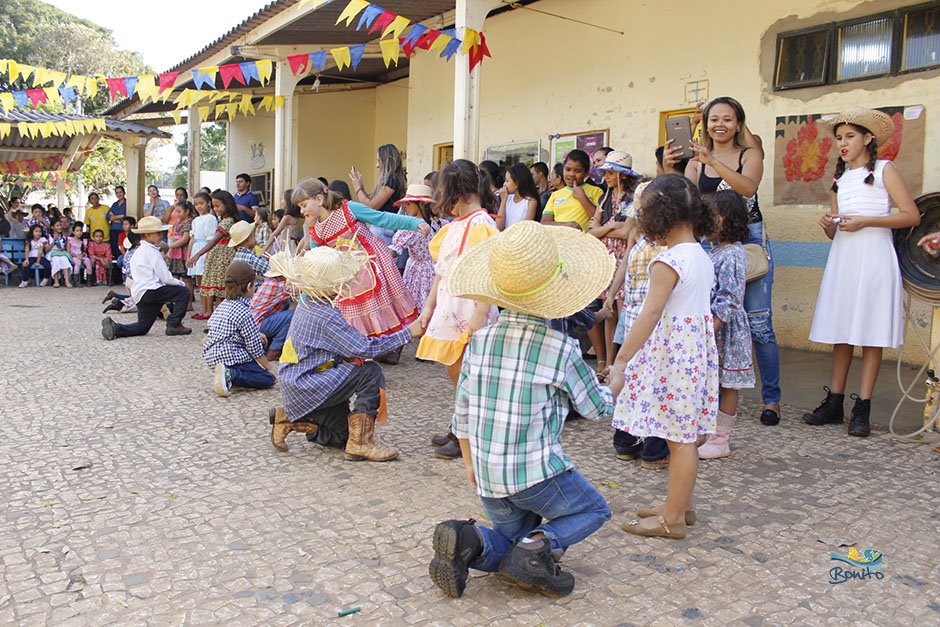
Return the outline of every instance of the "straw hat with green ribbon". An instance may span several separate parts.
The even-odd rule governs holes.
[[[270,271],[267,276],[283,276],[294,292],[307,295],[312,298],[323,300],[330,300],[343,293],[349,283],[356,279],[360,269],[369,259],[365,253],[342,252],[330,247],[315,247],[301,256],[295,256],[286,251],[279,252],[270,257]]]
[[[522,221],[474,246],[462,255],[454,265],[447,281],[447,287],[451,294],[550,319],[566,317],[581,310],[597,298],[609,286],[615,267],[615,260],[601,241],[576,229],[558,226],[546,226],[533,221]]]

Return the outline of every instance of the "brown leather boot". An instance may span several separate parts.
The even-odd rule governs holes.
[[[293,431],[311,434],[315,433],[318,428],[316,424],[309,422],[290,422],[283,407],[282,406],[272,407],[269,411],[269,421],[272,426],[271,439],[273,445],[280,451],[285,452],[289,450],[285,440],[286,436]]]
[[[345,451],[345,459],[351,461],[360,461],[364,460],[381,462],[395,459],[399,454],[396,449],[374,442],[374,431],[375,417],[362,413],[349,415],[348,420],[349,435]]]

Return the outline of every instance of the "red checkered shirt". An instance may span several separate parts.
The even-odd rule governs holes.
[[[250,311],[258,326],[267,317],[283,309],[285,304],[289,302],[291,297],[285,279],[279,278],[266,278],[256,290],[251,300]]]

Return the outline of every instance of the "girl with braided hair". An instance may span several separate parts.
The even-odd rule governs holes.
[[[810,336],[811,341],[834,345],[830,387],[824,387],[826,398],[813,412],[804,415],[804,421],[813,425],[843,422],[843,405],[846,381],[855,346],[862,346],[862,364],[859,393],[851,395],[855,401],[848,430],[850,436],[868,437],[871,399],[884,347],[898,347],[903,341],[904,330],[901,276],[893,243],[892,229],[919,225],[920,213],[898,170],[890,161],[877,159],[878,147],[892,136],[895,125],[889,116],[879,111],[852,107],[828,122],[835,135],[839,158],[832,187],[832,210],[820,218],[820,226],[833,242],[821,283]],[[898,213],[891,213],[891,201],[898,207]]]

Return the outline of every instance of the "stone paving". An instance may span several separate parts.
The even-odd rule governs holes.
[[[785,406],[782,425],[763,428],[755,418],[757,407],[746,403],[732,442],[733,458],[701,464],[697,494],[699,521],[684,541],[632,537],[619,529],[636,504],[662,500],[668,473],[642,470],[636,462],[619,462],[612,456],[610,425],[579,420],[566,427],[566,451],[609,501],[614,520],[568,552],[563,564],[578,580],[573,594],[557,600],[523,591],[496,575],[473,576],[462,599],[446,599],[427,577],[433,525],[444,518],[484,517],[459,463],[431,458],[428,436],[447,425],[452,390],[442,367],[414,361],[412,345],[398,367],[387,367],[391,423],[378,429],[381,439],[401,449],[401,459],[389,464],[350,463],[291,434],[289,453],[280,454],[269,444],[266,410],[279,399],[278,390],[237,393],[227,400],[212,395],[210,373],[200,358],[203,323],[191,321],[196,332],[189,337],[166,338],[159,320],[148,337],[105,342],[100,335],[100,289],[0,289],[0,362],[3,372],[0,430],[0,468],[3,490],[0,524],[0,623],[29,625],[146,624],[346,624],[533,625],[807,624],[912,625],[939,624],[940,455],[926,446],[897,443],[881,432],[868,439],[847,438],[843,427],[809,428],[799,419],[800,409]],[[831,553],[842,543],[883,551],[882,576],[830,585]],[[337,612],[357,607],[362,611],[341,619]]]

